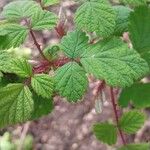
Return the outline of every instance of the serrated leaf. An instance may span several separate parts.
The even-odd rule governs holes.
[[[135,11],[131,13],[130,18],[129,30],[130,34],[130,38],[132,43],[135,50],[137,50],[144,59],[147,60],[147,61],[150,67],[150,64],[150,32],[150,8],[146,6],[142,6],[144,7],[139,7],[135,9]]]
[[[33,110],[31,119],[34,120],[32,119],[37,119],[43,116],[47,115],[52,112],[52,111],[54,107],[54,105],[52,99],[47,99],[37,95],[38,94],[33,93],[34,107],[34,112]]]
[[[119,123],[119,125],[121,129],[122,130],[126,133],[131,134],[135,133],[141,128],[144,123],[145,119],[145,117],[144,113],[140,112],[136,110],[132,110],[132,111],[127,112],[123,114],[124,115],[120,118]]]
[[[33,110],[34,102],[33,104],[32,94],[27,86],[22,85],[24,84],[19,83],[17,84],[9,84],[9,85],[5,87],[0,89],[0,123],[0,127],[3,127],[7,125],[11,125],[16,123],[20,123],[29,120],[31,116],[31,114]]]
[[[150,143],[141,143],[139,144],[129,144],[118,149],[119,150],[149,150],[150,148]]]
[[[83,55],[81,59],[81,62],[87,72],[92,73],[96,78],[104,80],[110,85],[113,86],[123,87],[132,85],[135,79],[136,80],[137,80],[141,78],[149,72],[149,68],[148,65],[145,60],[141,58],[139,54],[133,49],[129,49],[128,46],[119,39],[115,38],[111,39],[110,39],[102,41],[90,46]]]
[[[135,84],[134,84],[130,87],[128,87],[122,90],[122,91],[119,98],[119,105],[123,107],[127,107],[130,101],[131,101],[134,106],[140,108],[150,107],[150,84],[148,83],[145,84],[139,83]]]
[[[110,145],[112,145],[116,143],[117,141],[117,127],[116,129],[115,125],[106,123],[97,123],[99,124],[95,124],[93,127],[93,130],[94,134],[98,140],[99,140]]]
[[[44,6],[45,7],[52,5],[57,4],[61,1],[59,0],[42,0],[42,3]]]
[[[42,8],[39,7],[41,6],[39,5],[37,5],[39,4],[33,1],[29,1],[25,0],[24,1],[20,0],[19,1],[15,1],[10,3],[3,8],[2,15],[3,16],[7,19],[12,20],[18,20],[30,17],[37,11]]]
[[[8,24],[4,27],[3,28],[3,29],[7,34],[3,36],[0,36],[0,48],[3,49],[8,49],[12,47],[19,47],[25,40],[27,36],[28,32],[28,31],[27,27],[19,25],[20,24]]]
[[[75,17],[75,21],[77,26],[81,29],[83,29],[89,32],[96,32],[98,36],[107,37],[113,33],[115,26],[115,20],[116,16],[114,11],[111,7],[106,1],[102,0],[89,0],[91,1],[87,1],[80,6],[76,12]]]
[[[34,75],[31,79],[31,85],[33,89],[36,93],[44,98],[50,98],[52,96],[53,92],[53,88],[54,84],[53,80],[49,75],[45,74],[36,74],[38,75]]]
[[[88,46],[88,38],[84,32],[79,31],[76,31],[68,33],[64,38],[63,36],[63,39],[61,41],[61,48],[68,57],[72,58],[76,58],[80,56],[81,56],[81,55],[85,50]]]
[[[71,62],[66,64],[60,68],[56,70],[55,80],[56,84],[56,91],[58,91],[61,96],[66,97],[69,102],[76,102],[80,99],[81,99],[83,95],[86,90],[88,85],[88,81],[84,71],[82,67],[81,67],[75,62]]]
[[[130,13],[132,10],[128,7],[123,6],[119,5],[121,6],[114,6],[113,9],[115,10],[117,18],[116,16],[116,24],[114,34],[118,36],[121,36],[123,33],[128,31],[129,17]]]
[[[14,71],[12,72],[22,77],[31,77],[32,75],[32,66],[28,63],[26,59],[21,58],[19,59],[13,59],[11,66],[11,69]]]
[[[40,11],[36,11],[32,17],[31,26],[33,30],[40,30],[49,29],[49,30],[55,27],[57,23],[57,19],[56,15],[51,12],[47,11],[39,10]]]
[[[3,50],[1,50],[0,53],[0,71],[5,72],[12,72],[11,68],[10,64],[11,66],[11,62],[10,62],[12,57],[11,56],[7,51]]]
[[[145,5],[147,0],[119,0],[123,3],[128,4],[134,6],[136,6]]]

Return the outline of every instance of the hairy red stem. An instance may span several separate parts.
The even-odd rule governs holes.
[[[112,103],[114,112],[117,126],[117,128],[119,132],[119,133],[122,140],[122,142],[125,146],[126,144],[126,142],[123,135],[122,131],[119,126],[119,118],[117,110],[117,105],[115,101],[115,97],[114,94],[113,89],[111,86],[110,88],[111,99]]]

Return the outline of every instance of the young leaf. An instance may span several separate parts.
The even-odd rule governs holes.
[[[116,16],[114,11],[108,3],[104,0],[89,0],[91,1],[87,1],[80,6],[77,11],[75,15],[75,21],[77,26],[81,29],[83,29],[89,32],[96,32],[98,36],[107,37],[113,33],[115,26],[115,20]]]
[[[121,36],[123,33],[128,31],[129,17],[130,13],[132,10],[128,7],[123,6],[119,5],[121,6],[114,6],[113,8],[115,11],[117,16],[116,19],[116,24],[114,34],[118,36]]]
[[[40,30],[49,29],[49,30],[55,27],[57,23],[57,19],[56,15],[48,11],[38,10],[40,11],[36,11],[32,17],[31,26],[33,30]]]
[[[19,1],[15,1],[10,3],[3,8],[2,17],[3,15],[6,19],[13,20],[18,20],[30,17],[40,9],[41,9],[40,6],[41,5],[37,5],[39,4],[33,1],[29,1],[25,0],[24,1],[20,0]]]
[[[147,0],[119,0],[122,2],[126,4],[133,5],[134,6],[145,5]]]
[[[59,0],[42,0],[42,3],[44,7],[45,7],[52,5],[57,4],[61,1]]]
[[[150,39],[150,8],[146,6],[142,6],[137,8],[136,8],[134,12],[131,13],[130,18],[129,30],[130,34],[130,38],[132,42],[134,49],[137,50],[144,59],[147,60],[147,61],[150,67],[150,41],[149,43]]]
[[[32,95],[28,87],[23,85],[24,84],[19,83],[17,84],[9,84],[9,85],[5,87],[0,89],[0,123],[0,127],[4,127],[4,126],[13,124],[18,123],[20,123],[28,120],[29,119],[30,119],[32,111],[33,111],[34,101],[33,103]]]
[[[129,144],[118,149],[119,150],[149,150],[150,148],[150,143],[141,143],[139,144]]]
[[[138,111],[134,110],[127,112],[123,114],[123,115],[119,121],[119,125],[122,130],[126,133],[131,134],[135,133],[141,128],[144,123],[145,119],[145,115],[142,113]]]
[[[122,90],[122,91],[119,98],[119,102],[120,106],[125,107],[127,107],[129,102],[131,101],[133,104],[135,106],[139,108],[141,108],[150,107],[150,84],[148,83],[145,84],[141,83],[136,83],[138,84],[134,84],[130,87],[128,87]]]
[[[19,25],[20,24],[8,24],[5,26],[3,26],[3,30],[7,33],[5,36],[1,36],[0,39],[0,45],[1,49],[8,49],[12,47],[19,47],[25,40],[27,36],[28,32],[28,31],[27,27]]]
[[[66,64],[65,65],[57,70],[56,71],[55,79],[56,85],[56,90],[59,91],[59,94],[64,97],[66,97],[69,102],[76,102],[80,99],[81,99],[83,95],[86,90],[88,85],[88,81],[84,71],[82,67],[81,67],[75,62],[71,62]]]
[[[52,111],[54,107],[52,99],[47,99],[37,95],[38,94],[33,93],[34,107],[34,112],[33,110],[31,119],[34,120],[32,119],[37,119],[43,116],[47,115],[52,112]]]
[[[99,124],[95,124],[93,127],[93,131],[97,139],[101,141],[110,145],[112,145],[116,143],[117,139],[117,129],[113,124],[103,123],[97,123]]]
[[[13,74],[14,73],[22,77],[28,77],[32,76],[32,66],[28,63],[26,59],[21,58],[19,59],[15,59],[12,61],[11,68],[13,70]]]
[[[105,40],[101,42],[100,42],[89,47],[82,57],[81,60],[82,65],[83,65],[87,72],[92,73],[95,77],[106,80],[106,81],[109,85],[122,87],[129,86],[136,80],[142,77],[149,72],[149,68],[146,62],[140,56],[135,50],[127,48],[129,47],[119,39],[115,38],[112,39]]]
[[[88,46],[88,38],[84,32],[79,31],[76,31],[68,33],[65,37],[64,36],[61,42],[61,48],[68,57],[72,58],[76,58],[80,56],[81,56],[81,55],[85,50]]]
[[[52,79],[49,75],[45,74],[36,74],[38,75],[34,75],[31,80],[31,85],[34,91],[39,95],[44,98],[49,98],[51,97],[53,93],[53,89],[54,83]]]

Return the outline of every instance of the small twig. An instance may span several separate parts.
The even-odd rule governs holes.
[[[117,110],[117,105],[115,101],[115,97],[114,94],[113,89],[111,86],[110,89],[111,99],[112,103],[114,112],[116,121],[117,128],[119,132],[120,136],[122,140],[123,145],[126,145],[126,142],[123,135],[122,131],[119,126],[119,118]]]

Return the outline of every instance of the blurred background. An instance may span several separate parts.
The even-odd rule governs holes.
[[[2,129],[0,129],[0,150],[63,150],[113,150],[117,149],[108,146],[96,140],[92,133],[92,125],[96,122],[113,121],[114,116],[112,108],[109,97],[109,92],[106,86],[105,92],[105,100],[102,109],[100,113],[96,113],[95,108],[95,89],[99,83],[93,79],[89,79],[90,83],[87,93],[83,99],[83,101],[76,104],[71,104],[67,102],[63,99],[59,97],[54,98],[55,107],[53,112],[47,116],[43,117],[39,120],[33,121]],[[56,13],[60,18],[60,22],[65,22],[65,31],[71,31],[74,27],[73,18],[76,10],[79,4],[73,1],[69,0],[61,0],[60,4],[47,8],[51,11]],[[150,113],[149,109],[145,110],[145,111],[149,117],[148,118],[143,127],[136,135],[132,135],[127,137],[127,141],[129,142],[150,141]],[[37,39],[42,46],[46,45],[55,44],[59,43],[60,40],[55,30],[49,31],[37,32],[36,35]],[[16,55],[22,55],[26,57],[30,57],[37,58],[39,55],[30,37],[28,37],[25,44],[20,48],[14,50]],[[6,4],[13,0],[0,0],[0,12]],[[117,145],[121,145],[121,141],[119,137],[118,140]],[[117,3],[116,1],[111,3]]]

